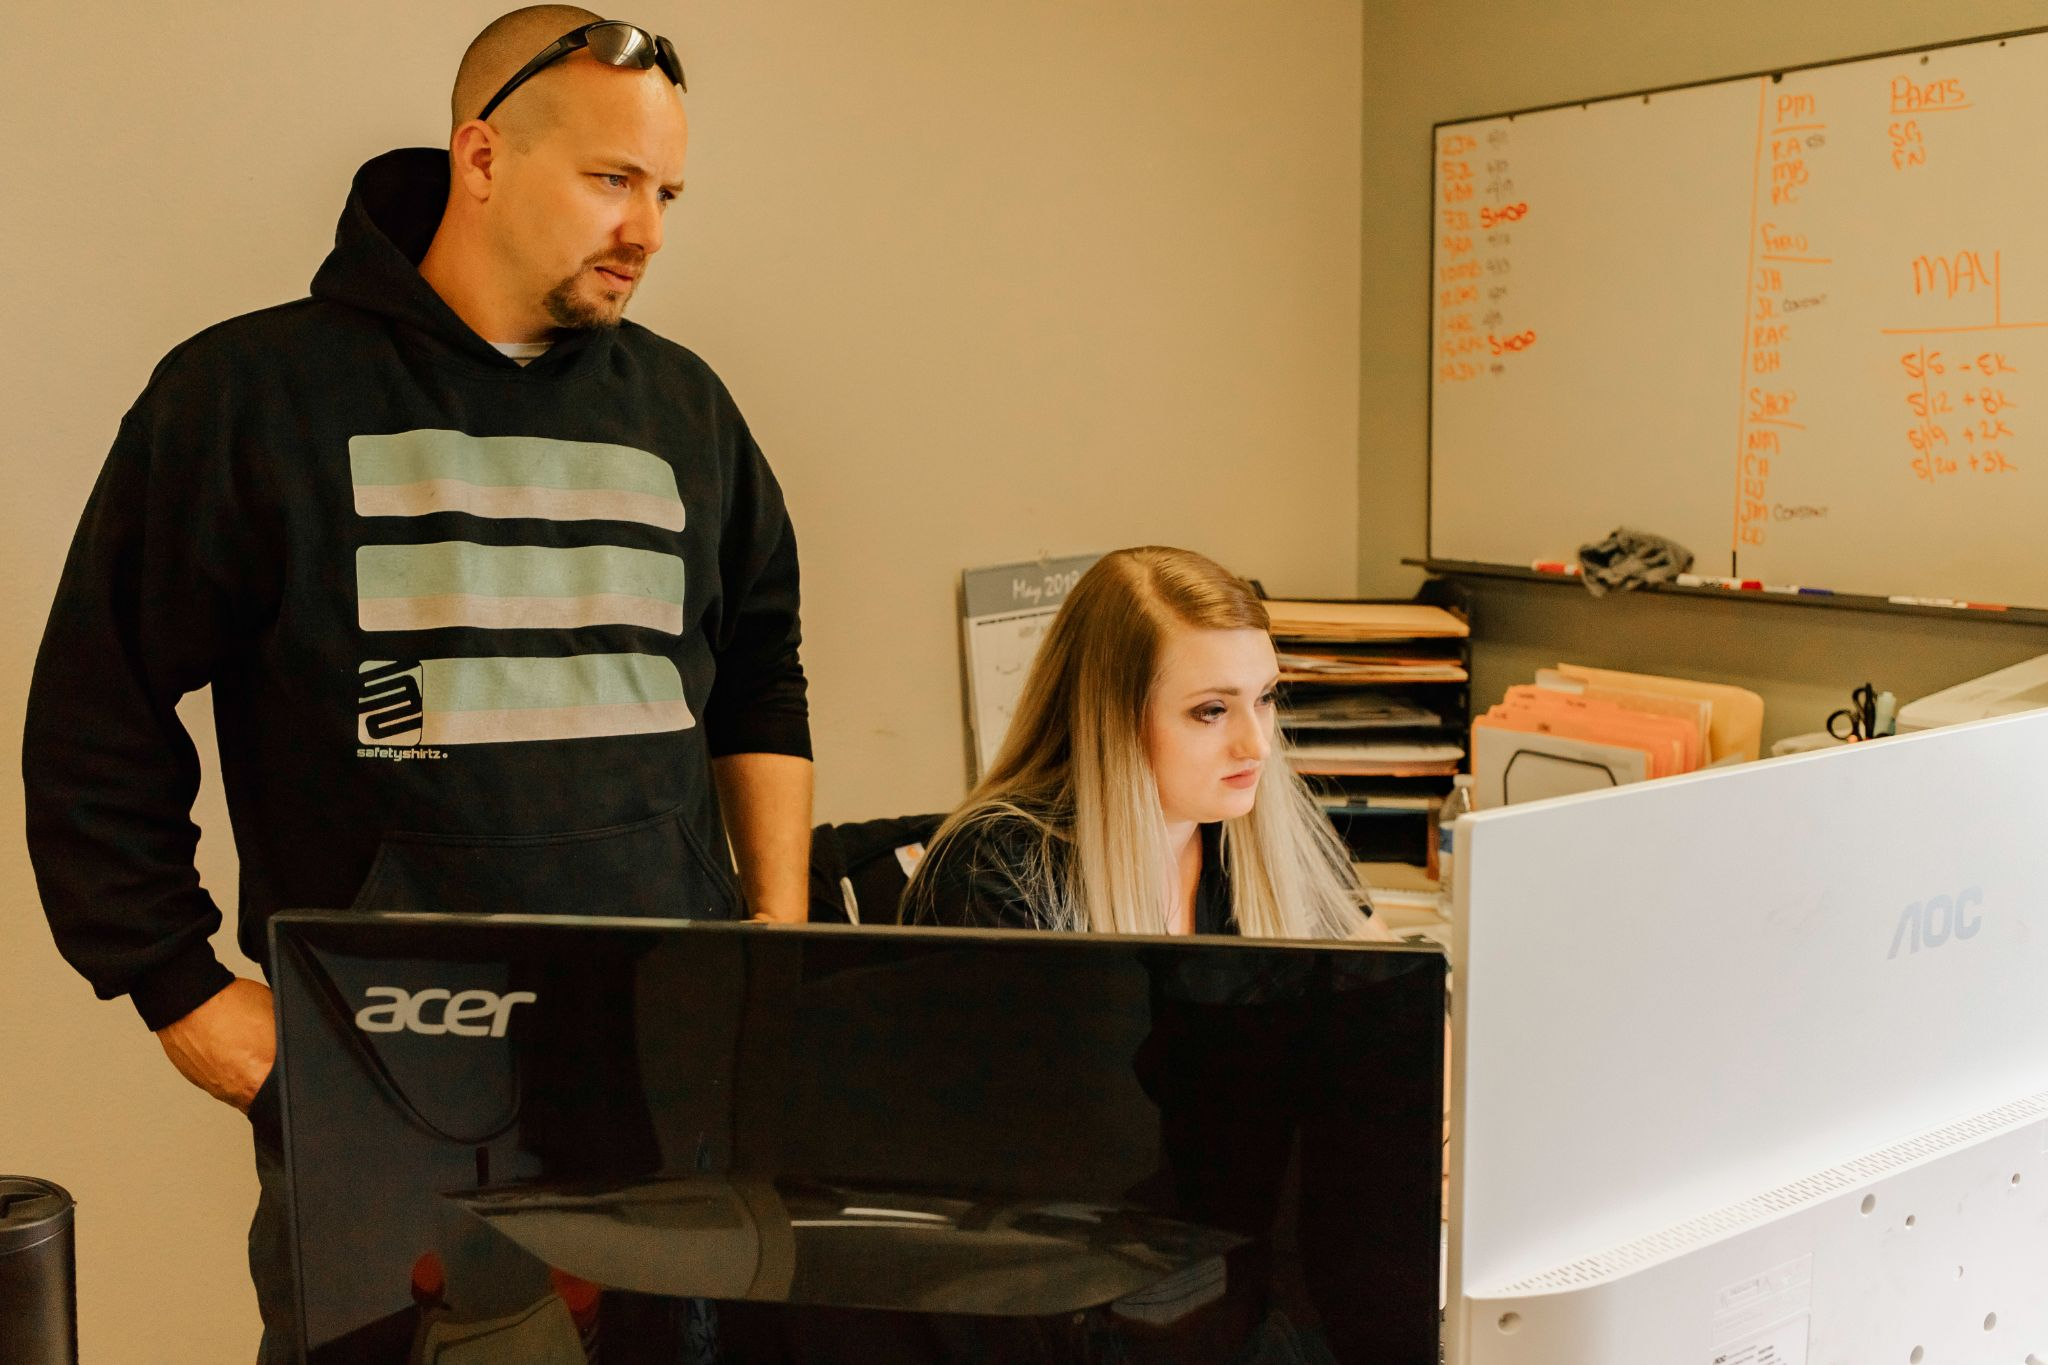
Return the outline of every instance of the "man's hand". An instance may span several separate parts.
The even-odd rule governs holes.
[[[239,978],[185,1016],[156,1033],[171,1062],[185,1078],[215,1098],[246,1112],[275,1061],[275,1021],[272,991],[260,982]]]

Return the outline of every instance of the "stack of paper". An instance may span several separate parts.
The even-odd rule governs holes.
[[[1438,919],[1445,909],[1439,883],[1422,868],[1399,862],[1374,861],[1354,864],[1354,869],[1373,903],[1375,914],[1387,928],[1399,934],[1415,925]]]
[[[1389,794],[1365,793],[1338,790],[1317,793],[1316,800],[1326,811],[1337,813],[1392,811],[1422,814],[1437,810],[1441,807],[1443,797],[1427,794]]]
[[[1739,687],[1656,675],[1646,675],[1560,663],[1556,671],[1564,685],[1611,688],[1632,693],[1687,698],[1707,703],[1711,711],[1708,739],[1709,762],[1750,761],[1759,758],[1763,704],[1759,694]]]
[[[1443,722],[1440,713],[1401,699],[1380,694],[1340,692],[1321,694],[1298,692],[1289,697],[1280,717],[1281,726],[1291,731],[1314,729],[1380,729],[1442,726]]]
[[[1468,673],[1460,663],[1440,657],[1390,655],[1367,651],[1307,652],[1285,647],[1277,655],[1283,681],[1348,683],[1465,682]]]
[[[1477,803],[1484,808],[1685,773],[1731,756],[1754,756],[1761,722],[1761,701],[1752,693],[1722,686],[1564,666],[1539,672],[1537,684],[1510,687],[1503,701],[1473,723],[1473,762]],[[1716,748],[1717,731],[1727,752]]]
[[[1460,617],[1439,607],[1410,603],[1326,602],[1290,600],[1268,600],[1265,604],[1275,637],[1307,641],[1358,641],[1403,639],[1462,638],[1469,635],[1469,625]]]
[[[1456,742],[1341,742],[1299,739],[1289,747],[1288,758],[1298,772],[1310,776],[1408,776],[1449,775],[1455,773],[1464,750]]]
[[[1282,681],[1373,684],[1465,681],[1468,673],[1456,657],[1447,657],[1441,645],[1420,643],[1462,639],[1470,633],[1465,620],[1436,606],[1405,603],[1320,602],[1291,600],[1266,602],[1274,636],[1282,642],[1279,658]]]

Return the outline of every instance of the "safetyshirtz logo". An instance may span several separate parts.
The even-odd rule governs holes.
[[[359,744],[367,745],[416,745],[421,739],[425,714],[422,666],[418,660],[370,661],[360,665],[358,687]]]
[[[536,994],[522,990],[500,994],[480,988],[455,992],[445,988],[430,988],[414,992],[393,986],[372,986],[364,992],[368,1003],[355,1014],[356,1027],[367,1033],[408,1032],[427,1036],[504,1037],[516,1005],[536,1002]]]
[[[370,661],[359,665],[357,694],[358,732],[358,758],[390,760],[439,760],[449,757],[447,751],[427,743],[427,667],[419,660]]]

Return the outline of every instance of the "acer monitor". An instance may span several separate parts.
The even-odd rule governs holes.
[[[1438,1318],[1444,959],[1431,947],[583,918],[293,912],[272,920],[284,1124],[304,1347],[316,1365],[470,1361],[1223,1361],[1242,1360],[1433,1361]]]

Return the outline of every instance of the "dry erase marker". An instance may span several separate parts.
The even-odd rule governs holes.
[[[1734,590],[1740,590],[1751,584],[1741,579],[1686,573],[1677,574],[1675,581],[1679,586],[1690,587],[1707,587]],[[1762,584],[1755,584],[1757,588]]]
[[[1539,573],[1573,575],[1580,573],[1580,565],[1575,562],[1543,561],[1534,561],[1531,566],[1532,570]]]
[[[1950,598],[1907,596],[1891,596],[1887,599],[1891,604],[1982,611],[2004,611],[2009,609],[2004,605],[1974,602]]]

